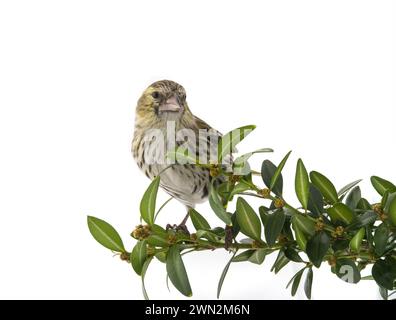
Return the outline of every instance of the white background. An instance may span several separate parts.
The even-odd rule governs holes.
[[[154,81],[165,78],[177,81],[186,88],[191,110],[222,132],[247,124],[255,124],[259,127],[239,148],[241,152],[263,147],[273,147],[276,152],[268,157],[277,163],[290,148],[294,150],[284,174],[287,198],[295,201],[293,190],[295,160],[302,156],[308,169],[321,171],[333,179],[338,188],[359,177],[365,179],[361,188],[371,201],[377,199],[368,182],[370,175],[375,174],[396,182],[395,121],[395,24],[395,9],[390,1],[145,1],[8,1],[0,0],[0,298],[103,298],[142,299],[139,279],[126,264],[95,242],[89,234],[86,223],[87,214],[107,220],[119,230],[129,250],[135,242],[128,236],[138,221],[138,203],[149,182],[133,162],[130,150],[136,101],[145,87]],[[261,266],[245,263],[232,265],[223,288],[222,298],[239,299],[290,299],[286,284],[296,270],[291,264],[276,276],[269,272],[272,256]],[[230,255],[224,251],[186,255],[185,260],[195,298],[215,298],[218,278]],[[376,286],[368,282],[350,286],[336,278],[325,263],[320,271],[314,271],[313,299],[340,299],[378,298]],[[184,299],[173,287],[170,294],[166,289],[164,265],[157,262],[150,267],[146,285],[152,299]],[[184,214],[183,206],[173,202],[160,216],[160,223],[178,222]],[[210,212],[206,204],[197,208],[214,224],[220,223]],[[257,168],[262,160],[257,157],[252,163]],[[161,192],[160,200],[168,198]]]

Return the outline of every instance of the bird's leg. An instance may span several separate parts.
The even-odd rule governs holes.
[[[181,222],[177,227],[176,230],[180,230],[186,233],[186,234],[190,234],[186,225],[186,223],[188,219],[190,214],[189,215],[190,209],[188,206],[187,209],[188,210],[186,215]]]
[[[179,226],[185,226],[186,223],[188,219],[190,214],[189,211],[189,209],[186,215],[183,219],[181,223],[180,222]]]

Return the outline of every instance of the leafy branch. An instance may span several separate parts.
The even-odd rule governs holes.
[[[88,227],[93,237],[105,247],[120,254],[121,259],[131,263],[134,271],[141,276],[144,297],[148,299],[144,284],[147,268],[154,258],[166,265],[167,274],[173,285],[185,296],[192,296],[192,291],[182,258],[183,254],[206,250],[224,249],[233,252],[232,257],[226,265],[219,281],[217,294],[218,298],[227,273],[233,263],[248,262],[261,265],[267,255],[277,252],[277,257],[271,270],[276,274],[290,262],[300,264],[301,268],[286,285],[291,288],[291,295],[295,295],[305,273],[304,291],[310,300],[314,269],[326,262],[330,265],[331,272],[347,283],[357,283],[362,280],[373,280],[377,283],[382,297],[387,300],[395,293],[396,285],[396,185],[382,178],[373,175],[370,181],[380,197],[377,203],[371,203],[362,196],[358,179],[337,191],[332,182],[324,175],[316,171],[308,172],[302,160],[297,161],[295,179],[295,192],[300,203],[298,207],[290,205],[283,196],[283,182],[282,171],[290,157],[290,151],[277,166],[269,160],[263,161],[260,173],[264,188],[254,183],[248,160],[254,153],[271,152],[271,149],[261,149],[236,158],[232,172],[226,171],[222,166],[214,164],[208,165],[213,181],[222,176],[227,176],[226,181],[218,184],[213,183],[209,195],[209,202],[213,211],[225,225],[213,228],[199,211],[190,209],[190,217],[196,232],[190,234],[173,228],[166,229],[154,223],[158,213],[169,201],[164,204],[156,211],[160,175],[153,180],[144,194],[140,206],[141,219],[147,224],[137,226],[130,235],[138,241],[131,252],[127,252],[117,231],[109,223],[94,217],[88,216]],[[233,150],[236,144],[256,127],[247,126],[236,129],[225,135],[219,145],[219,164],[227,155],[221,147],[225,145]],[[252,196],[262,199],[263,205],[256,210],[246,200]],[[236,212],[227,212],[228,204],[236,200]],[[362,273],[368,266],[372,266],[370,275],[362,277]]]

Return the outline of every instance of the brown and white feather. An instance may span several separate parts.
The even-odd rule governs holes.
[[[199,135],[199,130],[206,130],[213,135],[214,131],[217,138],[221,137],[221,133],[215,130],[204,121],[192,114],[185,99],[186,94],[184,88],[180,85],[172,81],[164,80],[153,84],[146,89],[138,102],[136,110],[135,126],[134,135],[132,143],[132,150],[133,156],[139,167],[151,180],[161,173],[160,186],[173,197],[177,199],[188,207],[193,207],[197,204],[206,201],[208,196],[211,184],[211,177],[208,169],[191,164],[173,164],[166,170],[169,165],[165,163],[161,164],[156,163],[151,164],[145,159],[145,155],[154,153],[160,146],[158,141],[154,140],[147,141],[144,137],[147,131],[153,129],[160,129],[165,137],[167,136],[167,121],[171,120],[175,122],[175,130],[177,131],[185,128],[190,129],[195,135],[195,137],[201,137],[199,143],[207,144],[207,152],[217,152],[217,140],[214,145],[212,136],[212,140]],[[159,114],[158,109],[158,103],[151,96],[155,92],[160,92],[160,95],[166,97],[176,94],[184,110],[179,114]],[[196,143],[192,144],[188,144],[191,139],[187,139],[187,145],[183,143],[183,147],[187,147],[191,152],[197,152],[198,149]],[[172,151],[174,147],[165,143],[165,148],[164,152]]]

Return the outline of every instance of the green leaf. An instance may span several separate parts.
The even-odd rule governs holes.
[[[244,178],[242,180],[246,182],[251,184],[253,183],[252,172],[250,172],[250,173],[242,177]],[[255,171],[254,172],[255,174],[259,174],[259,172]]]
[[[300,263],[298,262],[303,262],[303,259],[299,256],[298,252],[293,249],[294,248],[288,247],[284,252],[286,257],[290,260],[294,262]]]
[[[300,273],[299,272],[295,278],[294,278],[291,291],[291,295],[294,297],[298,289],[303,273],[304,268]]]
[[[346,204],[349,208],[354,209],[356,209],[359,202],[361,198],[361,190],[359,186],[357,186],[351,190],[346,199]]]
[[[340,251],[344,251],[345,250],[349,247],[350,241],[346,239],[337,239],[332,242],[331,247],[332,248],[334,252]]]
[[[217,299],[219,299],[222,287],[226,276],[228,272],[230,266],[233,261],[234,258],[237,252],[236,250],[233,255],[226,265],[222,272],[221,276],[218,283],[217,294]]]
[[[312,184],[310,184],[309,193],[308,210],[316,216],[318,217],[320,215],[324,212],[324,208],[323,210],[324,204],[323,197],[321,193],[318,188],[317,188]]]
[[[204,237],[208,239],[209,241],[216,242],[216,236],[209,231],[211,227],[210,226],[206,219],[199,213],[194,209],[191,208],[189,211],[190,217],[194,227],[197,231],[197,237],[199,238]]]
[[[257,127],[254,125],[248,125],[246,126],[240,127],[229,132],[223,136],[221,138],[218,145],[218,163],[222,163],[222,160],[228,155],[234,152],[235,150],[236,145],[241,141]]]
[[[387,189],[384,194],[381,201],[381,207],[384,208],[388,200],[389,195],[389,191]]]
[[[269,214],[267,210],[264,206],[260,206],[259,209],[259,213],[262,223],[265,229],[267,227]]]
[[[170,247],[167,255],[166,266],[168,276],[172,283],[176,288],[179,292],[186,296],[190,297],[192,296],[192,292],[189,281],[183,261],[180,254],[180,248],[178,245],[174,245]]]
[[[209,230],[198,230],[196,233],[196,235],[197,239],[206,238],[208,239],[211,238],[211,241],[216,242],[217,242],[216,238],[217,236],[216,234]]]
[[[396,191],[391,192],[387,191],[386,191],[384,196],[382,198],[381,205],[383,209],[385,212],[389,212],[390,206],[394,198],[395,200],[396,196]]]
[[[217,227],[209,230],[198,230],[196,233],[196,235],[198,239],[203,238],[205,238],[213,242],[217,242],[220,240],[217,238],[224,238],[225,234],[225,232],[223,228],[221,228]]]
[[[92,216],[87,216],[87,221],[89,230],[94,239],[98,242],[103,246],[113,251],[118,252],[124,252],[126,251],[123,244],[122,240],[117,231],[108,223],[103,220],[96,218]]]
[[[193,225],[196,230],[208,230],[211,228],[209,224],[205,218],[194,209],[191,208],[189,211],[189,214]]]
[[[156,224],[153,224],[150,228],[151,234],[156,234],[160,235],[164,237],[167,237],[168,233],[164,228]]]
[[[225,233],[225,229],[220,227],[217,227],[213,228],[209,231],[211,232],[217,236],[220,237],[224,237]]]
[[[392,203],[396,197],[396,192],[386,192],[387,196],[386,198],[386,202],[381,204],[384,211],[384,212],[389,213],[390,213],[390,207]]]
[[[168,231],[167,231],[158,225],[154,224],[151,227],[151,231],[149,236],[146,239],[147,243],[152,246],[161,247],[167,247],[170,245],[168,241],[169,235]]]
[[[366,226],[365,227],[366,233],[366,237],[368,245],[368,249],[369,247],[370,251],[372,251],[374,247],[373,236],[372,231],[372,227],[368,225]]]
[[[168,236],[157,234],[153,234],[146,238],[147,243],[152,246],[159,247],[167,247],[170,245],[168,241]]]
[[[292,296],[296,296],[295,295],[298,289],[298,287],[300,283],[303,273],[306,268],[304,267],[294,275],[287,285],[286,289],[287,288],[292,284],[291,293]]]
[[[350,259],[343,258],[341,259],[337,259],[336,264],[336,275],[342,280],[348,283],[357,283],[361,280],[361,276],[359,271],[355,263]]]
[[[235,195],[249,190],[252,190],[252,187],[250,185],[243,181],[242,181],[235,185],[235,186],[230,194],[230,198]]]
[[[396,186],[392,183],[384,179],[377,176],[372,176],[370,180],[375,190],[382,196],[384,195],[386,191],[388,191],[392,192],[396,190]]]
[[[351,250],[355,252],[359,252],[360,250],[361,244],[365,234],[365,228],[361,227],[353,237],[350,242],[349,246]]]
[[[253,263],[256,264],[260,265],[263,263],[268,252],[268,250],[264,249],[256,249],[258,250],[253,250],[255,251],[250,257],[248,261]]]
[[[273,246],[276,242],[281,232],[285,222],[286,217],[282,209],[279,209],[272,214],[268,216],[268,219],[267,226],[264,231],[265,235],[265,238],[269,246]]]
[[[221,199],[227,199],[227,200],[232,197],[231,196],[230,194],[233,188],[234,188],[233,184],[229,181],[224,181],[226,182],[220,183],[221,184],[215,186],[217,192]]]
[[[340,197],[347,193],[350,190],[362,181],[362,179],[360,179],[355,181],[354,181],[348,184],[342,188],[338,191],[338,196]]]
[[[286,155],[281,161],[276,170],[271,178],[270,185],[270,189],[272,190],[275,186],[278,180],[285,165],[292,151],[289,151]]]
[[[312,288],[313,278],[313,271],[311,266],[308,270],[305,281],[304,288],[305,293],[308,299],[311,299]]]
[[[310,174],[310,178],[312,182],[319,190],[327,201],[332,204],[338,202],[338,197],[337,192],[334,186],[329,179],[320,173],[313,170]]]
[[[321,231],[317,233],[309,240],[308,241],[306,247],[306,252],[311,262],[318,268],[319,268],[321,264],[323,259],[327,252],[330,246],[330,239],[328,235],[323,231]]]
[[[287,265],[290,261],[285,255],[283,250],[280,250],[276,259],[272,267],[271,268],[271,272],[274,271],[276,275],[283,267]]]
[[[347,228],[347,230],[351,230],[360,228],[371,224],[375,222],[378,217],[378,215],[373,211],[368,211],[358,216],[357,216]]]
[[[261,174],[263,181],[269,189],[271,185],[271,181],[273,176],[277,170],[277,168],[270,160],[266,160],[262,162]],[[283,183],[283,179],[281,174],[280,174],[275,185],[271,190],[278,196],[282,195]]]
[[[249,173],[250,171],[250,167],[248,163],[248,161],[253,154],[260,153],[273,152],[273,149],[267,148],[263,148],[255,151],[244,154],[235,159],[233,163],[233,174],[236,175],[245,175]]]
[[[304,251],[306,250],[306,246],[307,240],[304,234],[298,226],[292,224],[294,232],[295,232],[295,236],[297,244],[300,249]]]
[[[378,226],[374,234],[375,251],[377,255],[381,256],[385,253],[389,235],[389,229],[386,223],[382,223],[382,224]]]
[[[155,255],[155,256],[160,262],[165,263],[166,263],[166,252],[162,251],[158,252]]]
[[[294,235],[291,228],[291,216],[288,216],[289,212],[288,208],[284,209],[284,210],[286,218],[285,221],[283,228],[281,232],[288,241],[294,241]]]
[[[148,268],[153,258],[151,257],[144,262],[141,273],[142,289],[143,295],[145,299],[145,300],[149,300],[149,299],[145,285],[145,276]]]
[[[390,257],[386,257],[385,260],[377,260],[372,269],[372,275],[375,280],[377,284],[389,290],[393,290],[394,288],[394,284],[396,280],[396,261],[395,259]]]
[[[130,256],[130,261],[133,268],[135,272],[139,275],[141,275],[142,269],[147,257],[147,244],[145,240],[137,242],[137,243],[134,247]]]
[[[253,254],[254,254],[256,250],[247,250],[235,256],[232,260],[232,262],[241,262],[248,261]]]
[[[255,151],[244,154],[236,158],[233,163],[238,166],[241,165],[250,159],[251,156],[258,153],[264,153],[273,152],[274,150],[270,148],[263,148],[261,149],[255,150]]]
[[[212,209],[218,217],[220,219],[225,223],[228,225],[231,225],[231,217],[229,213],[227,213],[217,192],[213,184],[212,184],[210,189],[209,198],[209,203]]]
[[[393,225],[395,225],[396,227],[396,197],[394,197],[390,202],[388,211],[390,220],[392,221]]]
[[[236,237],[239,233],[240,232],[240,228],[237,221],[236,216],[236,212],[234,212],[231,217],[232,225],[232,234],[233,238],[237,238]]]
[[[370,204],[367,200],[368,199],[362,198],[361,198],[357,205],[357,209],[364,210],[371,210],[372,208]]]
[[[239,197],[237,201],[236,214],[236,218],[239,226],[242,233],[256,240],[261,241],[261,224],[259,219],[255,212],[249,204],[243,198]]]
[[[354,211],[344,204],[342,203],[337,203],[332,207],[328,208],[327,211],[330,217],[333,222],[340,221],[341,221],[346,224],[349,224],[355,219],[356,215]]]
[[[296,171],[295,184],[295,189],[297,197],[304,209],[308,209],[309,196],[310,190],[310,186],[308,174],[303,162],[300,158],[297,163]]]
[[[151,183],[144,194],[140,204],[140,210],[141,216],[144,221],[150,225],[154,224],[154,220],[156,203],[157,194],[160,181],[160,177],[158,175]]]
[[[307,217],[301,214],[294,214],[291,219],[293,227],[293,229],[296,231],[294,228],[298,228],[301,231],[306,235],[309,236],[313,236],[315,233],[315,223]]]

